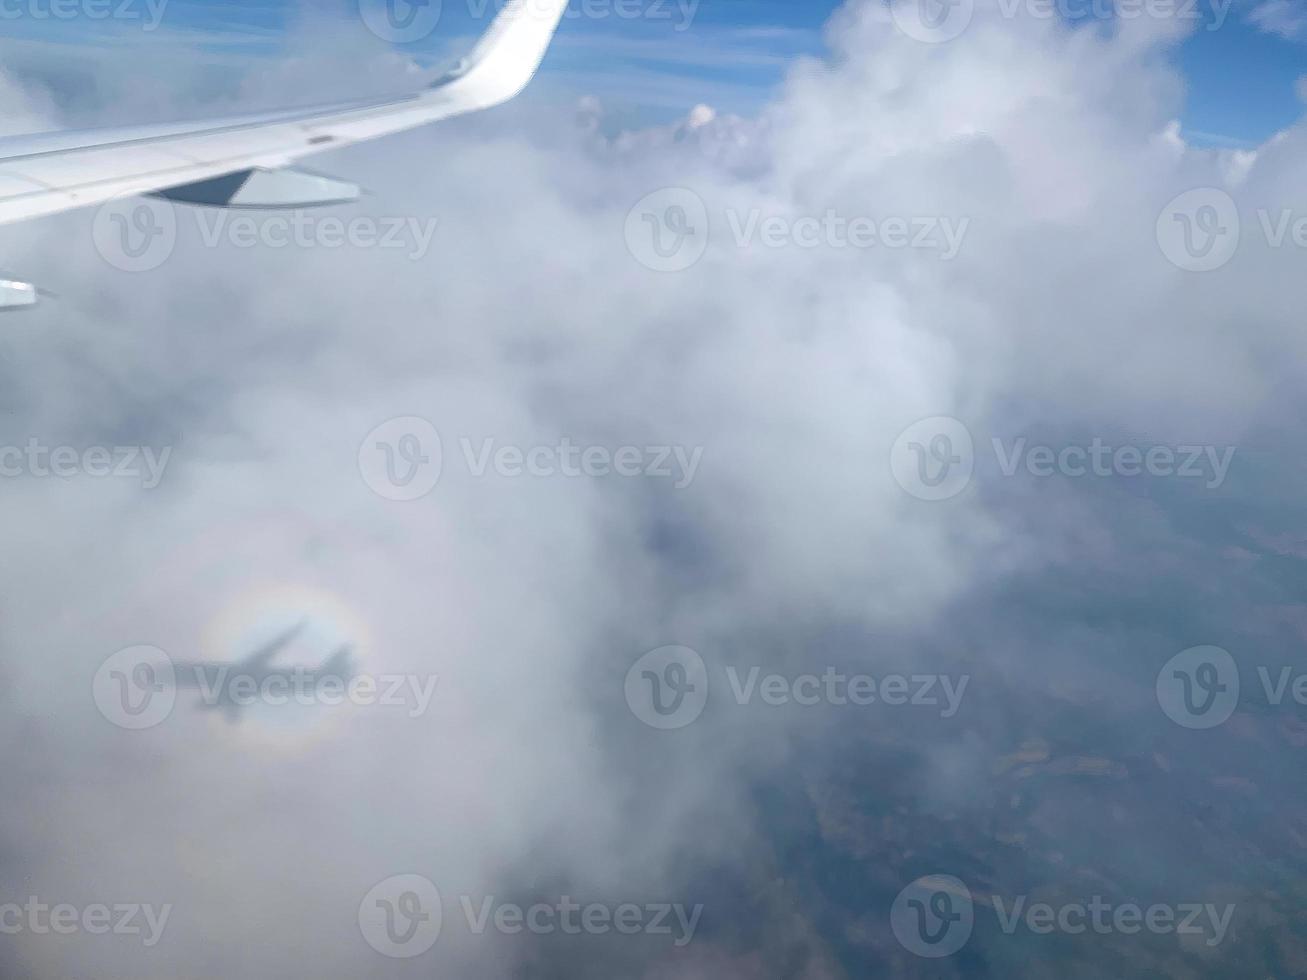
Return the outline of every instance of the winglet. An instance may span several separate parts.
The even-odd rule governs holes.
[[[468,108],[488,108],[514,98],[529,84],[540,66],[566,10],[569,0],[509,0],[489,28],[470,53],[453,72],[434,84],[433,93],[456,92],[461,100],[468,99],[472,104]]]

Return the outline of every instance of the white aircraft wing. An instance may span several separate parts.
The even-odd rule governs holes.
[[[358,188],[316,176],[282,169],[301,157],[406,130],[420,125],[495,106],[518,95],[535,75],[567,6],[567,0],[509,0],[490,28],[457,70],[424,91],[393,99],[211,120],[192,124],[58,133],[0,139],[0,225],[133,195],[159,193],[177,200],[226,207],[291,207],[349,199]]]

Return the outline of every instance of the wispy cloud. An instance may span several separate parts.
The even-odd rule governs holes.
[[[1291,40],[1303,40],[1307,35],[1307,6],[1299,0],[1262,0],[1247,13],[1247,20],[1261,30]]]

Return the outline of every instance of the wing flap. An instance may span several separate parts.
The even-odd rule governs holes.
[[[7,165],[15,176],[49,188],[73,188],[95,182],[98,175],[120,171],[142,174],[165,173],[179,170],[193,165],[193,161],[166,149],[166,144],[144,144],[121,148],[98,149],[15,161]]]

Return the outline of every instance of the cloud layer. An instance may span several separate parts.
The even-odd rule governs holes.
[[[1299,785],[1265,760],[1296,745],[1286,711],[1240,716],[1206,740],[1166,719],[1152,693],[1158,668],[1187,645],[1226,645],[1247,668],[1289,657],[1303,634],[1290,480],[1298,437],[1303,251],[1273,229],[1306,213],[1300,127],[1243,157],[1188,147],[1174,123],[1183,84],[1167,60],[1178,26],[1146,20],[1076,30],[981,3],[963,35],[942,45],[913,41],[880,3],[852,2],[827,27],[828,56],[796,63],[776,99],[754,120],[697,111],[679,126],[619,133],[597,97],[576,107],[536,95],[495,114],[321,159],[321,167],[371,189],[341,220],[438,222],[430,249],[333,247],[316,231],[306,245],[244,247],[182,210],[178,248],[156,271],[124,274],[97,252],[90,213],[8,230],[2,262],[61,296],[7,329],[1,361],[4,445],[172,447],[161,486],[112,478],[7,477],[2,571],[0,897],[174,906],[163,937],[19,934],[6,941],[0,967],[9,976],[435,975],[839,976],[930,968],[894,943],[887,918],[896,891],[919,874],[949,871],[981,894],[1096,889],[1172,901],[1236,900],[1239,948],[1061,939],[1056,961],[1073,977],[1111,960],[1212,976],[1256,945],[1269,970],[1299,954],[1272,891],[1295,818],[1260,811]],[[150,643],[178,659],[234,660],[298,618],[312,623],[293,658],[314,664],[347,641],[370,673],[439,676],[432,710],[261,711],[236,726],[181,699],[166,724],[138,733],[111,725],[91,698],[96,669],[118,649]],[[583,902],[703,905],[696,937],[683,947],[660,935],[474,934],[459,901],[557,902],[564,894]],[[960,711],[741,703],[727,680],[761,672],[968,676]],[[1221,485],[1157,474],[1003,471],[1020,439],[1024,446],[1237,447]],[[369,888],[401,873],[429,877],[445,897],[444,931],[422,959],[389,959],[363,941],[357,915]],[[703,717],[676,732],[645,726],[622,693],[629,667],[668,644],[697,650],[712,688]],[[440,484],[415,503],[388,501],[358,471],[369,432],[406,416],[429,420],[444,449]],[[1221,269],[1185,272],[1158,241],[1169,202],[1194,187],[1231,195],[1242,221],[1238,247]],[[908,427],[936,416],[956,419],[973,439],[974,477],[948,500],[925,501],[893,461]],[[654,270],[635,204],[658,193],[704,211],[703,257],[680,272]],[[642,475],[520,475],[478,453],[559,445],[637,451]],[[1055,955],[997,932],[990,917],[954,969],[957,975]],[[26,130],[56,120],[56,99],[8,80],[5,115]],[[662,447],[702,458],[688,486],[648,472]],[[169,107],[199,114],[266,87],[262,72],[234,79],[221,98]],[[332,49],[294,63],[305,79],[358,71]],[[671,212],[654,208],[648,231],[687,248]],[[944,226],[964,230],[955,257],[935,246]],[[404,65],[378,56],[375,78],[398,77]],[[848,240],[857,220],[875,243]]]

